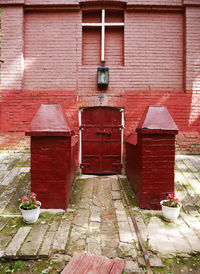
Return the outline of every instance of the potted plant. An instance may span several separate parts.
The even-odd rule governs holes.
[[[174,194],[169,194],[166,199],[167,200],[162,200],[160,203],[162,207],[162,213],[164,217],[167,221],[175,221],[178,217],[180,212],[181,204],[178,199],[179,198],[176,198]]]
[[[41,202],[37,201],[36,197],[38,196],[34,193],[32,192],[27,196],[23,196],[22,199],[19,199],[20,203],[19,208],[21,211],[23,217],[23,221],[26,223],[30,224],[31,223],[35,223],[39,217],[40,211]]]

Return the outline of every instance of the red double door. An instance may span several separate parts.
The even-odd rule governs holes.
[[[122,121],[122,112],[118,109],[106,107],[96,107],[92,108],[88,108],[83,110],[81,114],[81,133],[82,155],[82,161],[81,165],[82,169],[82,173],[87,174],[116,174],[121,172],[121,153]]]

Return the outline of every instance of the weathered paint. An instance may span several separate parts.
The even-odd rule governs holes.
[[[109,274],[107,273],[114,274],[122,274],[124,269],[126,261],[122,259],[109,259],[105,257],[101,256],[87,255],[79,254],[75,254],[71,259],[67,265],[62,272],[62,274],[67,274],[74,273],[78,274],[79,273],[89,273],[93,274],[97,273],[102,274]]]
[[[26,135],[35,136],[68,136],[73,135],[73,131],[66,116],[61,107],[59,104],[42,104],[33,119],[29,128],[26,132]]]
[[[120,31],[109,30],[105,50],[106,61],[109,65],[109,86],[104,92],[102,106],[124,108],[125,128],[125,137],[129,135],[136,127],[147,105],[165,105],[169,110],[179,129],[179,133],[176,139],[176,146],[179,151],[187,153],[200,153],[200,121],[199,114],[200,82],[198,73],[200,48],[200,7],[197,0],[190,1],[172,0],[168,1],[150,0],[124,1],[112,1],[111,7],[124,11],[124,38],[122,42]],[[68,1],[44,0],[30,1],[15,0],[11,1],[1,0],[2,8],[2,35],[1,58],[4,62],[1,66],[1,85],[0,130],[1,134],[0,143],[1,148],[11,146],[13,141],[13,147],[28,127],[41,103],[60,103],[67,114],[74,130],[78,135],[78,112],[80,108],[100,106],[99,97],[99,92],[96,82],[96,71],[99,64],[84,64],[82,41],[82,9],[87,8],[83,4],[80,8],[79,3],[88,1]],[[116,55],[112,55],[112,48],[118,44],[124,45],[122,57],[120,49],[116,47],[114,51]],[[96,45],[89,55],[93,60],[96,54],[97,47]],[[89,1],[88,9],[93,7],[95,1]],[[6,134],[11,135],[6,141]],[[55,9],[56,5],[60,6],[59,10]],[[87,51],[84,57],[88,56]]]
[[[127,139],[127,164],[126,169],[129,180],[134,190],[135,190],[138,204],[141,208],[154,209],[160,209],[160,201],[166,198],[166,195],[174,192],[174,172],[175,150],[175,136],[178,132],[178,128],[172,119],[166,108],[161,106],[150,106],[145,112],[136,130],[137,132],[137,143],[135,133]]]

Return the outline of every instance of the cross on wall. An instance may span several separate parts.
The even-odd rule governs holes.
[[[101,16],[101,23],[82,23],[82,26],[95,27],[101,27],[101,59],[102,65],[104,65],[105,59],[105,28],[109,26],[115,27],[116,26],[124,26],[124,23],[122,22],[113,22],[115,23],[110,22],[106,22],[105,17],[105,9],[102,9]]]
[[[98,96],[100,100],[100,104],[102,104],[104,96],[102,95],[104,94],[101,94]]]

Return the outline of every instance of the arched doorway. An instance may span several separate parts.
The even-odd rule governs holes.
[[[93,107],[91,108],[81,109],[79,116],[80,130],[80,155],[79,159],[81,168],[83,174],[114,174],[121,173],[122,154],[123,134],[123,109],[114,108],[108,107]]]

